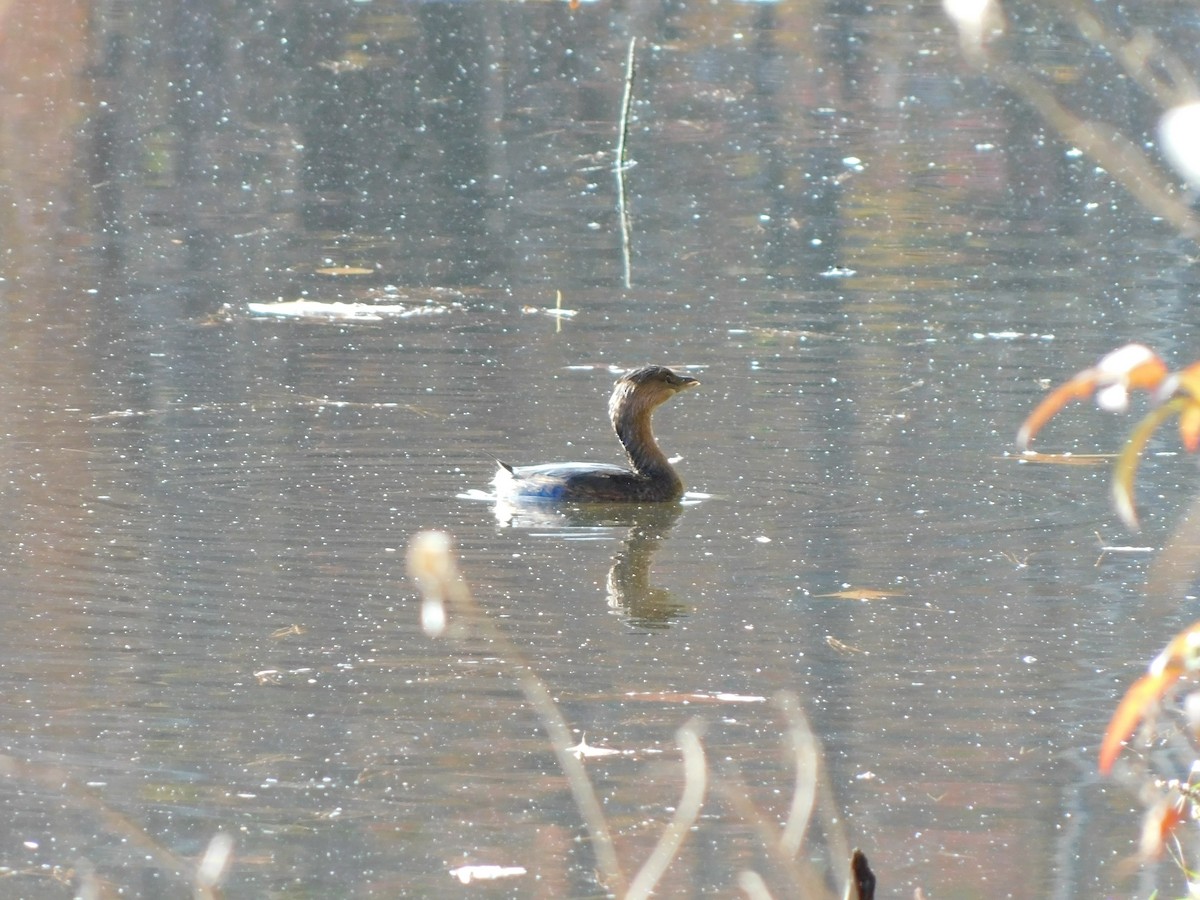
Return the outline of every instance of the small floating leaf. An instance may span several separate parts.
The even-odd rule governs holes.
[[[1028,450],[1017,456],[1009,457],[1024,463],[1059,465],[1092,466],[1101,464],[1114,457],[1116,454],[1079,454],[1067,452],[1061,453],[1046,453]]]
[[[845,599],[863,601],[869,601],[883,599],[896,596],[906,596],[896,592],[884,591],[862,588],[849,588],[838,592],[812,595],[816,598]]]
[[[338,277],[347,276],[358,276],[371,275],[375,274],[375,269],[344,265],[340,266],[322,267],[315,270],[315,274]]]

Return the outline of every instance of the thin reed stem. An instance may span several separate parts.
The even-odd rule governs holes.
[[[783,832],[779,840],[784,852],[794,857],[803,845],[815,803],[817,791],[817,778],[819,762],[816,740],[795,696],[788,692],[781,692],[775,699],[783,713],[787,726],[786,736],[793,758],[795,769],[795,784],[792,802]]]
[[[635,62],[637,37],[631,37],[628,47],[626,61],[624,91],[618,125],[618,137],[614,161],[614,171],[617,184],[617,210],[621,233],[623,280],[624,288],[630,288],[632,280],[632,250],[631,221],[629,213],[625,173],[628,166],[627,155],[629,120],[633,99],[636,70]]]
[[[642,900],[649,897],[660,879],[670,865],[700,813],[707,789],[707,765],[700,737],[702,726],[698,719],[693,718],[675,734],[683,758],[684,770],[684,790],[674,816],[664,831],[654,849],[635,876],[624,900]]]

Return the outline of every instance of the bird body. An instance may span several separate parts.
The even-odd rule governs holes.
[[[616,381],[609,403],[609,418],[630,464],[626,467],[600,463],[568,462],[526,466],[512,466],[502,462],[492,482],[498,498],[508,500],[539,500],[563,502],[667,502],[679,499],[685,490],[682,481],[657,443],[650,427],[653,410],[676,394],[700,384],[697,379],[676,373],[663,366],[645,366],[627,373]]]

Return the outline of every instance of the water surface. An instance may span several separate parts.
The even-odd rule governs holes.
[[[1107,507],[1107,467],[1021,465],[1011,438],[1044,389],[1130,337],[1150,341],[1177,364],[1193,358],[1193,249],[1024,108],[968,68],[938,10],[897,5],[737,4],[616,7],[482,3],[326,4],[302,12],[248,4],[219,18],[138,3],[65,31],[51,80],[33,81],[41,106],[4,102],[28,127],[5,136],[6,270],[0,287],[5,541],[0,707],[4,752],[25,765],[0,794],[12,836],[0,859],[18,895],[50,895],[72,867],[140,896],[177,895],[181,881],[130,834],[191,859],[221,830],[235,836],[230,896],[432,896],[458,890],[448,870],[476,862],[529,869],[494,891],[514,896],[595,896],[594,861],[546,738],[494,646],[431,640],[421,632],[403,550],[418,529],[449,531],[475,597],[528,659],[587,743],[630,752],[588,763],[628,869],[637,867],[680,796],[674,731],[699,714],[713,771],[737,771],[768,816],[782,821],[792,786],[774,694],[794,692],[821,742],[841,829],[869,855],[885,896],[1089,897],[1135,890],[1118,864],[1135,849],[1138,798],[1094,773],[1099,736],[1124,685],[1194,613],[1187,599],[1140,596],[1149,554],[1101,554],[1101,542],[1161,545],[1186,497],[1193,470],[1177,455],[1150,461],[1141,476],[1146,534],[1130,539]],[[615,373],[650,361],[684,368],[704,385],[659,411],[656,430],[700,502],[620,517],[501,516],[469,493],[487,488],[494,461],[617,460],[603,410]],[[714,795],[662,887],[663,896],[732,895],[740,868],[763,865],[759,840],[730,802]],[[631,254],[623,255],[612,162],[629,36],[639,36],[627,182]],[[1081,406],[1051,425],[1041,443],[1082,452],[1116,449],[1128,425]],[[366,320],[260,317],[248,305],[278,300],[388,304],[407,313]],[[45,69],[35,11],[8,10],[7,80]],[[1075,84],[1081,102],[1124,111],[1137,105],[1097,81]],[[1068,65],[1071,41],[1036,37],[1030,52]],[[1169,862],[1136,886],[1179,883]],[[819,829],[806,853],[828,865]],[[38,165],[49,148],[72,165]]]

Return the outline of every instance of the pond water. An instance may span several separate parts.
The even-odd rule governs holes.
[[[800,853],[824,873],[847,842],[866,851],[885,897],[1090,897],[1182,889],[1174,863],[1131,869],[1141,805],[1125,784],[1096,775],[1096,747],[1116,700],[1169,636],[1195,618],[1194,597],[1143,595],[1151,552],[1101,553],[1102,544],[1160,547],[1188,499],[1194,469],[1167,438],[1140,476],[1144,534],[1128,536],[1108,506],[1109,465],[1037,466],[1019,462],[1012,436],[1045,389],[1128,339],[1148,341],[1177,365],[1196,357],[1195,246],[1150,213],[1024,105],[966,64],[939,8],[888,3],[514,4],[496,2],[244,4],[214,12],[137,2],[48,21],[19,4],[1,11],[4,224],[1,505],[11,533],[0,552],[0,733],[6,764],[0,894],[53,897],[106,884],[128,896],[179,896],[214,833],[234,837],[228,896],[601,896],[589,842],[537,715],[519,693],[508,651],[480,638],[435,641],[422,632],[404,550],[420,529],[448,531],[475,599],[549,688],[577,737],[623,753],[587,761],[627,874],[645,859],[684,787],[674,733],[696,715],[717,787],[660,888],[660,896],[735,895],[739,871],[755,866],[787,896],[731,784],[773,824],[784,820],[794,784],[777,694],[793,693],[821,744],[828,814]],[[591,516],[546,509],[507,515],[482,499],[498,457],[516,463],[619,458],[604,412],[615,373],[650,361],[680,367],[703,383],[658,412],[655,429],[694,494],[680,507]],[[1080,103],[1143,135],[1155,113],[1097,52],[1034,11],[1010,23],[1020,51]],[[1038,440],[1043,448],[1111,452],[1130,427],[1082,405],[1057,419]],[[636,38],[623,230],[613,166],[630,37]],[[449,872],[467,864],[525,867],[527,874],[462,888]],[[1197,23],[1165,7],[1159,12],[1186,48]],[[318,314],[282,317],[259,305],[303,300]]]

